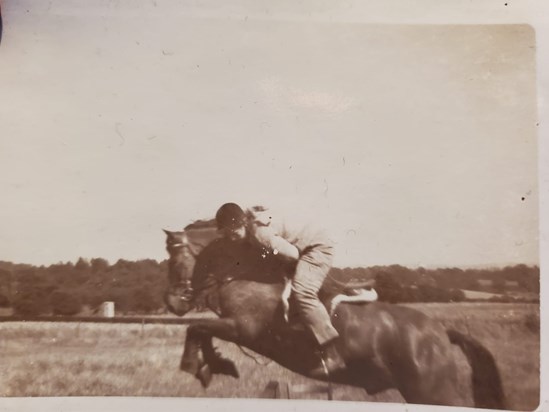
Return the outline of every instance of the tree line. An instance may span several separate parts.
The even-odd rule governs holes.
[[[131,261],[121,259],[113,264],[102,258],[87,259],[79,258],[75,263],[69,262],[37,267],[37,266],[7,262],[0,262],[0,306],[12,307],[15,313],[25,315],[51,314],[70,315],[79,313],[84,310],[92,311],[105,301],[114,301],[117,312],[128,313],[154,313],[163,309],[163,295],[167,285],[167,261],[160,262],[150,259]]]
[[[24,315],[52,314],[57,315],[74,315],[87,311],[90,315],[103,301],[114,301],[117,313],[136,314],[164,313],[163,295],[168,285],[167,280],[168,269],[166,260],[160,262],[150,259],[131,261],[120,259],[113,264],[102,258],[85,259],[80,257],[75,263],[69,262],[53,264],[49,266],[38,266],[0,261],[0,307],[13,308],[14,313]],[[333,268],[329,277],[340,282],[355,282],[376,278],[376,289],[381,300],[392,302],[436,302],[459,301],[466,299],[462,290],[470,290],[503,293],[510,289],[516,292],[539,293],[539,266],[518,265],[491,269],[465,269],[454,268],[432,269],[418,268],[412,269],[397,265],[361,268]]]
[[[520,264],[501,268],[477,269],[446,268],[428,269],[422,267],[411,269],[400,265],[376,266],[365,268],[356,268],[332,269],[331,276],[349,282],[365,279],[376,279],[376,289],[380,300],[396,303],[413,302],[457,302],[467,300],[464,291],[475,291],[496,294],[489,300],[500,302],[533,301],[539,301],[540,284],[539,280],[540,274],[538,266],[529,266]],[[527,296],[538,294],[538,298],[517,298],[522,295]]]

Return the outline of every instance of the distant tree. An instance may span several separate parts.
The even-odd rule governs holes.
[[[55,281],[59,285],[68,282],[71,276],[73,270],[73,266],[68,270],[64,263],[51,264],[45,271],[46,275],[49,279]]]
[[[81,294],[82,299],[83,303],[87,305],[92,308],[96,308],[97,307],[103,302],[109,300],[105,297],[106,295],[107,294],[99,290],[87,290]]]
[[[150,288],[140,287],[141,288],[134,289],[132,293],[132,297],[130,306],[132,310],[142,313],[148,313],[159,308],[161,304],[154,296],[152,291]]]
[[[456,289],[451,289],[449,292],[449,300],[453,302],[462,302],[466,300],[466,297],[464,292],[462,291],[464,290]]]
[[[406,288],[405,298],[406,296],[407,302],[421,302],[423,298],[423,296],[421,292],[420,287],[414,286]]]
[[[159,263],[159,265],[158,269],[160,273],[167,273],[168,269],[168,259],[165,259]]]
[[[20,269],[15,272],[15,277],[18,284],[24,286],[28,285],[30,287],[40,284],[43,281],[39,275],[37,268],[32,268],[24,269]]]
[[[12,289],[12,272],[4,269],[0,269],[0,296],[3,296],[5,300],[0,297],[0,307],[6,307],[10,306],[9,299],[11,295]],[[5,306],[1,306],[4,304]],[[8,302],[6,303],[1,302]]]
[[[43,269],[32,267],[31,268],[19,269],[15,271],[13,276],[14,282],[14,287],[13,289],[14,293],[21,293],[31,291],[39,291],[46,296],[56,288],[55,280],[47,276],[47,269]]]
[[[107,260],[102,258],[93,258],[90,263],[92,272],[95,273],[105,271],[109,268],[109,264]]]
[[[5,295],[1,293],[0,294],[0,307],[2,308],[6,308],[11,306],[11,304],[9,298]]]
[[[105,301],[111,301],[115,303],[115,307],[117,311],[126,312],[131,309],[131,287],[114,287],[107,290],[105,294]]]
[[[12,304],[15,314],[26,316],[34,316],[49,313],[50,311],[50,306],[47,298],[43,291],[36,289],[29,289],[22,292],[18,292],[14,297]]]
[[[111,267],[114,269],[120,270],[121,269],[131,269],[131,267],[134,262],[129,261],[124,259],[118,259],[117,262]]]
[[[468,276],[465,280],[464,282],[463,289],[470,290],[477,290],[481,289],[481,287],[477,279],[473,278],[472,276]]]
[[[466,281],[466,277],[464,271],[458,268],[444,268],[436,271],[437,275],[436,278],[437,282],[436,282],[439,287],[448,289],[453,288],[464,288]]]
[[[520,277],[514,280],[518,280],[520,286],[523,290],[528,292],[539,293],[540,289],[540,272],[538,266],[534,266],[532,267],[522,268]]]
[[[434,287],[438,285],[440,286],[436,279],[431,274],[425,273],[418,273],[418,276],[415,282],[416,285],[428,285]]]
[[[492,286],[494,292],[499,293],[503,293],[505,290],[505,280],[502,275],[494,278]]]
[[[0,268],[0,288],[2,288],[4,286],[9,286],[11,281],[11,271],[3,269]]]
[[[70,261],[65,262],[67,263],[61,263],[63,262],[58,263],[58,266],[63,269],[62,270],[70,272],[73,270],[74,270],[75,265]]]
[[[67,292],[61,291],[56,291],[51,294],[50,299],[50,303],[52,308],[53,314],[58,315],[65,315],[69,316],[78,314],[82,309],[82,304],[79,298],[72,294]]]
[[[443,290],[429,285],[421,285],[417,288],[420,292],[419,297],[420,297],[420,301],[425,302],[440,302],[444,300],[443,295]]]
[[[87,271],[91,269],[91,266],[87,259],[80,257],[76,263],[74,267],[75,270],[80,271]]]
[[[396,279],[394,275],[387,273],[382,273],[376,276],[376,290],[378,294],[380,301],[385,301],[393,303],[399,302],[403,302],[403,288]]]

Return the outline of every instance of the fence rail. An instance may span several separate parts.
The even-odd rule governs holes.
[[[0,322],[69,322],[110,323],[126,323],[149,324],[168,324],[187,325],[207,318],[205,317],[195,317],[169,318],[157,317],[135,316],[113,317],[112,318],[91,316],[36,316],[32,317],[28,316],[0,316]]]
[[[260,396],[260,398],[279,399],[300,399],[306,394],[322,394],[327,397],[327,400],[333,400],[333,388],[331,383],[320,383],[316,382],[301,384],[292,384],[286,381],[281,381],[271,380],[266,386]]]

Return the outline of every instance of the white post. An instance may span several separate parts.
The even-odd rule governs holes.
[[[114,317],[115,311],[115,309],[114,302],[103,302],[102,312],[102,316],[105,317],[111,318]]]

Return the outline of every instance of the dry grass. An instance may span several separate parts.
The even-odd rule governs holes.
[[[14,323],[0,323],[0,358],[4,361],[0,373],[0,396],[114,396],[257,397],[270,380],[288,381],[294,384],[307,383],[308,379],[289,371],[258,355],[254,355],[258,361],[267,365],[260,366],[252,359],[244,355],[236,345],[220,341],[216,343],[223,355],[234,360],[242,376],[238,380],[224,376],[216,376],[207,392],[193,377],[179,371],[178,367],[185,336],[185,327],[175,325],[140,325],[47,323]],[[478,339],[493,352],[500,368],[510,408],[530,411],[536,408],[539,396],[539,306],[528,304],[466,304],[433,304],[413,305],[440,320],[448,327],[457,329]],[[399,401],[403,400],[396,391],[388,391],[372,397],[360,389],[337,385],[334,394],[336,400]],[[326,395],[314,394],[306,398],[323,399]],[[465,361],[461,356],[462,367],[467,368]]]

